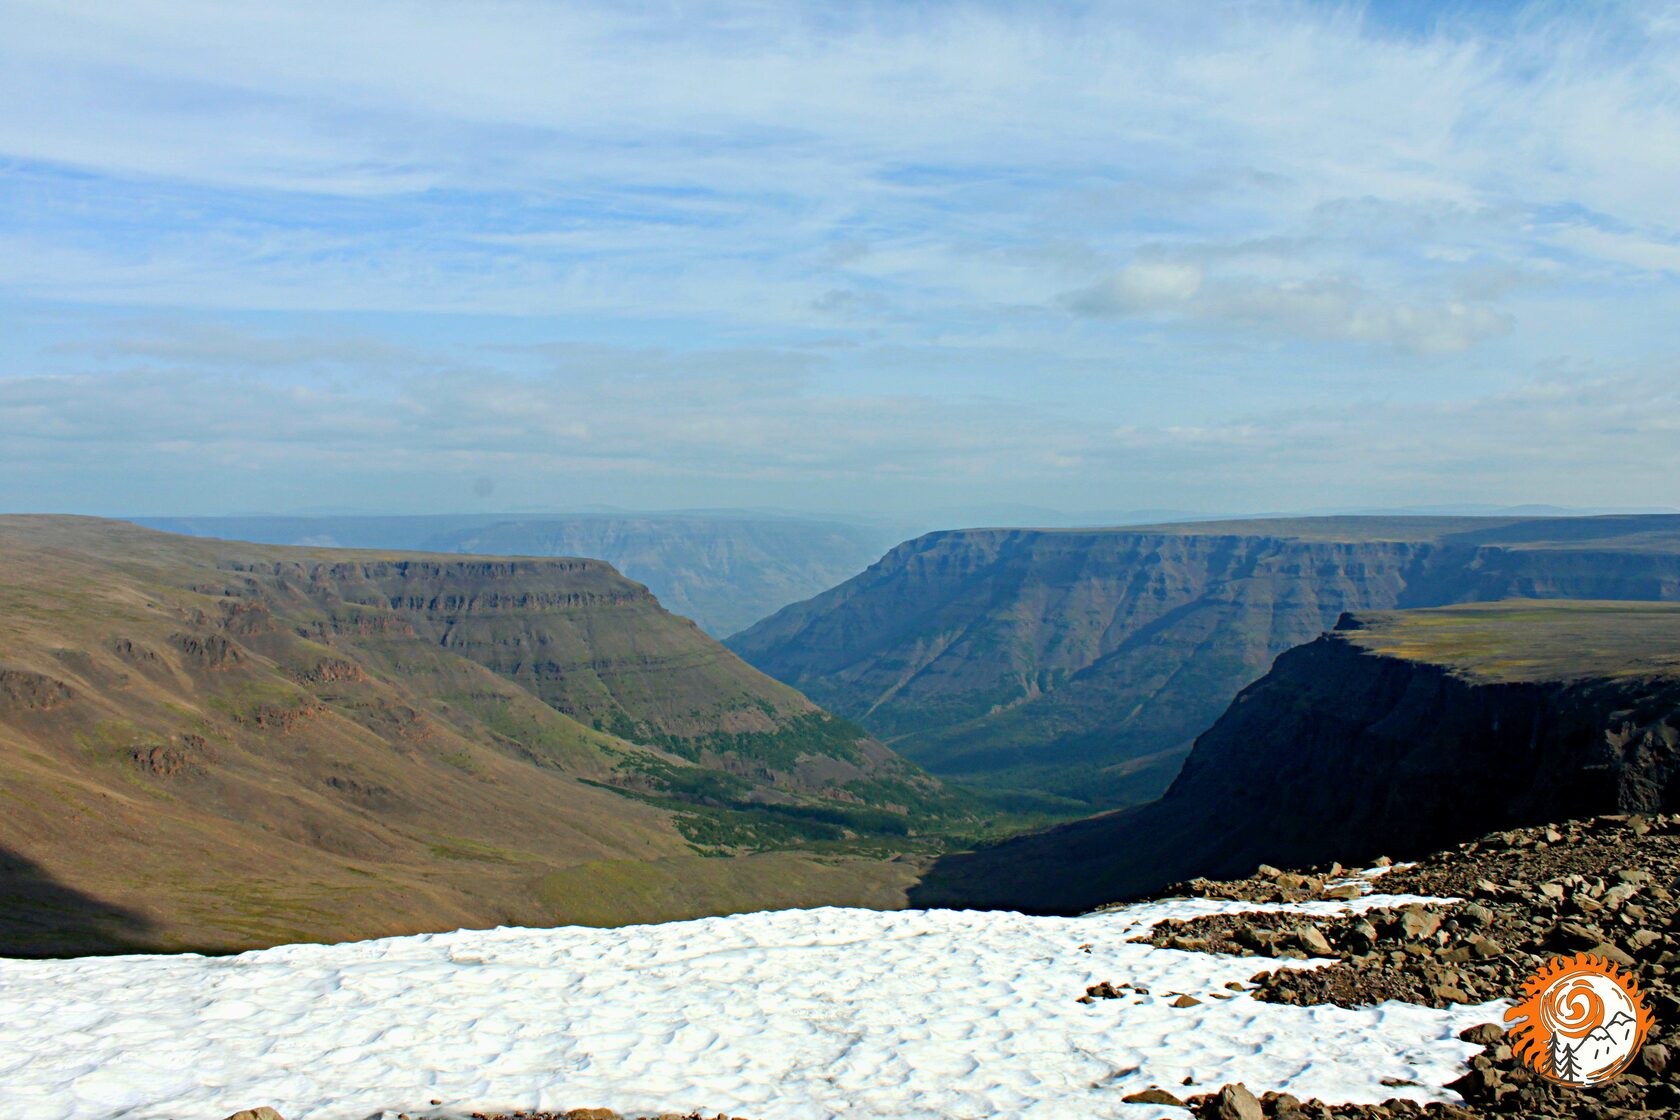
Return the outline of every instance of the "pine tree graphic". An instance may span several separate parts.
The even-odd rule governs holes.
[[[1579,1071],[1577,1057],[1578,1046],[1574,1048],[1563,1045],[1560,1039],[1554,1036],[1552,1043],[1551,1063],[1554,1076],[1562,1080],[1578,1083],[1582,1080]]]

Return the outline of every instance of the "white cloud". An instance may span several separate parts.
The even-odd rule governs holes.
[[[1552,237],[1555,242],[1584,255],[1618,263],[1649,272],[1664,272],[1680,275],[1680,242],[1652,238],[1624,232],[1615,232],[1584,225],[1574,225],[1560,231]]]
[[[1128,315],[1180,307],[1196,296],[1203,283],[1203,270],[1195,264],[1153,260],[1141,260],[1129,263],[1112,277],[1092,287],[1069,293],[1063,297],[1064,305],[1080,313]]]
[[[43,462],[96,484],[109,448],[143,448],[121,419],[143,415],[158,444],[246,462],[419,472],[483,458],[557,479],[567,472],[796,485],[888,475],[912,485],[1046,488],[1017,498],[1050,502],[1081,476],[1124,486],[1146,451],[1109,440],[1118,425],[1162,442],[1234,448],[1223,469],[1301,489],[1269,432],[1343,452],[1373,437],[1351,414],[1313,424],[1279,420],[1303,400],[1405,399],[1382,413],[1396,424],[1435,425],[1430,405],[1518,392],[1553,360],[1588,361],[1631,378],[1673,365],[1672,323],[1679,314],[1680,27],[1665,4],[1553,5],[1466,15],[1435,33],[1392,34],[1363,6],[1277,2],[1158,6],[548,4],[518,0],[233,5],[205,0],[0,0],[0,310],[62,308],[64,323],[0,337],[0,424]],[[1182,460],[1153,469],[1142,504],[1185,503],[1216,467]],[[1407,474],[1445,487],[1501,477],[1414,431],[1414,446],[1460,469]],[[1521,403],[1532,429],[1556,445],[1571,430]],[[1534,466],[1536,486],[1615,477]],[[1372,484],[1377,458],[1352,453],[1344,485]],[[1603,432],[1595,411],[1577,408],[1579,432]],[[516,348],[558,338],[564,354]]]
[[[1466,351],[1482,340],[1511,330],[1511,317],[1484,306],[1457,301],[1422,303],[1395,302],[1374,296],[1355,283],[1331,277],[1275,282],[1236,275],[1205,281],[1203,270],[1196,265],[1163,261],[1142,261],[1129,264],[1112,278],[1097,285],[1067,293],[1060,301],[1070,310],[1083,315],[1138,316],[1161,314],[1210,322],[1231,330],[1289,333],[1313,339],[1345,340],[1389,346],[1418,354],[1448,354]]]

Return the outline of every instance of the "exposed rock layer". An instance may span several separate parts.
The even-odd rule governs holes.
[[[965,530],[930,534],[901,545],[868,570],[820,596],[786,608],[728,641],[742,657],[833,711],[859,720],[903,753],[937,772],[1017,788],[1045,790],[1105,807],[1145,801],[1167,788],[1194,737],[1210,726],[1236,692],[1260,676],[1279,653],[1313,638],[1346,611],[1415,607],[1516,597],[1635,600],[1680,599],[1680,516],[1564,519],[1331,518],[1104,530]]]
[[[1010,840],[996,847],[943,860],[918,891],[920,901],[1074,913],[1195,876],[1231,877],[1264,862],[1284,866],[1421,854],[1496,828],[1617,811],[1680,809],[1680,671],[1662,667],[1680,655],[1680,606],[1514,603],[1358,619],[1280,657],[1268,676],[1243,691],[1196,746],[1168,793],[1156,802]],[[1536,633],[1556,641],[1555,631],[1534,624],[1534,615],[1562,615],[1576,624],[1582,664],[1599,675],[1571,676],[1552,671],[1469,674],[1418,634],[1469,616],[1481,629],[1483,645],[1505,651],[1511,664],[1545,664],[1550,650],[1533,650]],[[1412,656],[1372,648],[1396,643],[1397,635],[1426,645]],[[1643,657],[1650,671],[1626,676],[1613,668]],[[1603,648],[1593,665],[1588,641]]]
[[[886,833],[903,852],[912,812],[940,802],[937,786],[864,733],[748,666],[604,562],[350,553],[193,540],[87,518],[0,517],[0,649],[0,955],[181,948],[240,949],[293,940],[337,940],[467,926],[657,920],[770,906],[840,903],[899,906],[914,865],[853,856]]]

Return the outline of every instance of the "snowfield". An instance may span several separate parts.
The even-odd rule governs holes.
[[[493,929],[333,945],[293,945],[231,957],[137,956],[48,961],[0,960],[0,1115],[10,1120],[218,1120],[237,1109],[272,1104],[289,1120],[349,1120],[405,1111],[412,1117],[457,1117],[472,1111],[605,1106],[630,1115],[703,1108],[765,1120],[836,1118],[1186,1117],[1178,1108],[1120,1103],[1123,1095],[1155,1085],[1183,1094],[1234,1082],[1334,1101],[1456,1099],[1438,1086],[1457,1077],[1478,1048],[1455,1039],[1464,1027],[1501,1018],[1503,1002],[1441,1011],[1395,1003],[1359,1010],[1265,1004],[1223,988],[1275,963],[1127,944],[1155,921],[1232,910],[1280,909],[1325,914],[1420,899],[1371,895],[1355,902],[1275,906],[1196,899],[1136,904],[1073,919],[968,911],[793,910],[627,928]],[[1075,1003],[1087,986],[1105,980],[1144,986],[1149,996]],[[1181,992],[1202,1000],[1201,1006],[1169,1007]]]

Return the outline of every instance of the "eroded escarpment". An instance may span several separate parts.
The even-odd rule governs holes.
[[[0,760],[9,810],[0,819],[0,892],[15,902],[0,914],[0,952],[11,956],[142,948],[242,949],[294,940],[340,940],[483,924],[654,921],[771,905],[841,902],[899,905],[915,865],[885,861],[962,807],[880,743],[746,665],[608,565],[593,561],[404,557],[184,539],[93,519],[0,517],[0,555],[9,570],[0,620],[8,641],[0,678]]]
[[[899,546],[865,572],[822,595],[787,608],[729,640],[735,651],[830,709],[859,720],[911,758],[936,771],[994,785],[1051,793],[1096,807],[1141,803],[1165,791],[1195,737],[1209,727],[1237,691],[1260,677],[1279,653],[1311,639],[1346,611],[1421,607],[1509,598],[1651,600],[1680,599],[1680,517],[1611,517],[1562,519],[1332,518],[1092,530],[973,529],[930,534]]]
[[[941,861],[917,891],[924,902],[1070,913],[1158,890],[1172,881],[1241,874],[1261,863],[1303,867],[1335,860],[1357,865],[1379,854],[1410,858],[1500,828],[1613,812],[1654,812],[1680,809],[1680,673],[1673,665],[1680,642],[1680,610],[1671,605],[1515,604],[1364,618],[1285,654],[1202,735],[1167,795],[1148,805],[1076,822]]]

